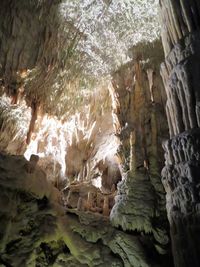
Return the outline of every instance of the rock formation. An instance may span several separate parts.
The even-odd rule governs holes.
[[[167,231],[167,220],[165,210],[165,194],[161,182],[160,172],[163,165],[161,145],[162,140],[166,138],[167,128],[166,120],[164,110],[165,97],[161,77],[159,73],[159,58],[154,57],[154,51],[162,51],[160,42],[153,44],[149,44],[143,47],[143,55],[140,51],[140,47],[134,47],[135,60],[124,67],[114,74],[113,83],[114,114],[117,122],[116,127],[116,132],[121,142],[121,146],[119,150],[119,154],[122,159],[122,166],[124,170],[123,180],[118,187],[118,194],[116,198],[116,202],[111,213],[111,220],[114,226],[120,226],[125,230],[142,232],[153,236],[155,240],[155,247],[160,253],[164,253],[165,249],[169,241]],[[150,58],[149,63],[144,63],[148,55]],[[148,53],[148,45],[151,52]]]
[[[62,205],[62,198],[59,191],[46,180],[45,173],[38,166],[31,174],[25,170],[28,163],[22,156],[9,156],[0,154],[0,163],[1,173],[0,177],[1,197],[1,209],[0,214],[1,218],[0,233],[0,260],[1,266],[36,266],[40,267],[49,266],[118,266],[141,266],[143,267],[152,266],[142,248],[141,242],[139,237],[130,235],[125,233],[121,230],[116,229],[111,226],[108,219],[102,216],[93,215],[93,213],[86,213],[82,211],[65,211]],[[12,169],[9,168],[12,163]]]
[[[200,114],[199,85],[200,5],[197,0],[159,0],[162,43],[159,37],[159,28],[156,19],[156,4],[154,0],[78,1],[56,0],[3,0],[0,4],[0,267],[43,267],[47,266],[110,267],[198,267],[200,263],[199,213],[200,199],[199,194]]]
[[[198,1],[184,1],[160,1],[160,5],[162,22],[162,39],[165,52],[165,61],[162,65],[161,70],[165,86],[167,97],[167,101],[166,110],[171,139],[164,143],[165,155],[165,167],[162,172],[163,182],[167,195],[167,208],[170,224],[172,244],[175,266],[199,266],[199,245],[200,241],[198,237],[199,227],[199,212],[198,208],[199,202],[199,183],[198,179],[199,165],[199,115],[199,52],[200,34],[199,30],[200,24],[199,18],[200,14],[200,6]]]

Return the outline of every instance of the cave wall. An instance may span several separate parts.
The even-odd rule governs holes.
[[[107,218],[93,213],[87,213],[75,210],[67,210],[63,207],[62,196],[60,192],[47,181],[45,173],[32,161],[27,161],[21,156],[9,156],[4,154],[0,154],[0,190],[1,188],[0,203],[0,262],[1,266],[11,266],[15,267],[26,266],[42,267],[47,266],[61,267],[68,266],[92,267],[96,266],[127,267],[140,267],[159,266],[148,255],[145,251],[139,236],[131,235],[113,227]]]
[[[199,216],[199,172],[200,168],[199,155],[200,151],[199,144],[199,129],[200,123],[199,118],[200,114],[199,107],[199,89],[200,69],[199,65],[200,55],[200,6],[199,1],[188,1],[184,0],[180,1],[168,1],[162,0],[160,3],[160,12],[162,28],[162,40],[165,53],[165,60],[161,67],[161,71],[167,96],[167,100],[166,109],[171,138],[164,145],[166,162],[162,174],[163,183],[167,194],[167,206],[168,216],[170,223],[171,235],[175,266],[199,266],[200,261]]]
[[[175,266],[199,266],[199,183],[200,119],[199,84],[200,6],[197,0],[183,1],[161,0],[160,9],[162,25],[162,39],[165,55],[165,60],[161,68],[165,91],[159,73],[159,65],[162,59],[162,49],[159,42],[134,47],[132,52],[135,57],[133,61],[123,66],[113,74],[113,88],[110,89],[113,101],[113,113],[116,135],[121,143],[118,153],[123,179],[119,185],[115,203],[110,216],[112,227],[106,218],[98,217],[94,214],[71,210],[65,215],[62,209],[54,207],[56,193],[52,193],[53,187],[46,182],[44,172],[38,170],[32,175],[32,166],[20,157],[1,156],[0,185],[2,189],[1,225],[0,232],[1,243],[0,252],[0,263],[5,266],[20,266],[25,259],[27,266],[47,266],[51,264],[58,266],[65,264],[73,266],[113,266],[163,266],[163,259],[167,267],[172,263],[162,254],[168,255],[169,236],[165,205],[166,203],[170,227]],[[60,34],[63,29],[58,14],[59,1],[14,1],[10,0],[1,2],[0,31],[0,78],[1,94],[5,92],[12,98],[11,105],[17,104],[22,94],[26,96],[26,102],[32,109],[32,118],[27,136],[28,140],[34,129],[34,124],[37,119],[38,107],[42,104],[45,111],[51,112],[53,108],[52,95],[58,101],[62,90],[54,96],[55,88],[62,88],[65,82],[63,78],[64,61],[66,55],[62,49],[64,40]],[[11,132],[13,141],[10,145],[6,133],[12,123],[17,124],[15,120],[7,125],[6,115],[5,121],[1,120],[1,127],[4,131],[0,137],[5,146],[0,148],[12,154],[25,149],[25,132],[18,136],[16,131]],[[170,139],[164,143],[165,155],[165,166],[162,172],[162,181],[167,194],[166,201],[160,173],[164,163],[161,142],[169,138],[164,107],[165,103]],[[6,109],[11,118],[18,107],[1,104],[1,115]],[[36,186],[34,182],[35,175],[41,178]],[[47,189],[41,192],[41,180]],[[35,219],[35,224],[30,217],[30,213]],[[28,125],[28,118],[23,123]],[[10,163],[14,167],[10,171]],[[29,218],[23,219],[27,213]]]
[[[164,254],[166,253],[169,241],[168,234],[168,226],[165,208],[165,193],[161,181],[161,177],[160,173],[164,163],[162,147],[161,143],[168,135],[168,130],[164,107],[166,99],[163,86],[162,79],[159,73],[159,63],[163,55],[161,43],[159,41],[152,44],[142,45],[134,48],[135,59],[123,67],[113,75],[113,112],[116,129],[116,133],[121,142],[118,154],[121,159],[121,164],[123,171],[123,180],[118,186],[118,193],[115,199],[116,201],[111,213],[111,220],[114,226],[121,227],[123,230],[143,232],[152,236],[152,242],[159,253]]]

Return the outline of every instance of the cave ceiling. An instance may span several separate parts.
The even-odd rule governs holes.
[[[2,1],[2,12],[6,13],[12,7],[11,17],[7,16],[0,19],[1,30],[0,62],[1,91],[14,96],[20,89],[29,106],[37,104],[42,106],[46,112],[60,116],[71,113],[85,103],[84,101],[97,84],[105,80],[109,80],[108,76],[120,66],[131,59],[130,47],[142,42],[152,42],[159,37],[159,26],[157,12],[157,1],[153,0],[149,1],[124,0],[106,1],[91,1],[87,0],[81,1],[29,1],[23,0],[19,1]]]

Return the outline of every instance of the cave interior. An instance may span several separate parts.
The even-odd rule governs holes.
[[[200,4],[198,0],[1,0],[0,5],[0,267],[169,267],[200,267]]]

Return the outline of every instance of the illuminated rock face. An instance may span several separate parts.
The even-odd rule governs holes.
[[[85,118],[81,121],[80,120],[78,125],[73,130],[72,136],[66,148],[66,154],[65,158],[66,166],[66,174],[70,181],[71,182],[75,180],[82,182],[85,181],[90,182],[96,177],[101,177],[101,180],[104,179],[105,186],[104,184],[105,189],[111,190],[112,184],[116,184],[120,180],[121,176],[118,165],[117,160],[115,156],[119,143],[117,139],[114,134],[113,122],[111,110],[111,101],[109,101],[110,105],[109,107],[109,111],[105,109],[101,114],[96,114],[96,112],[91,111],[89,114],[85,113],[84,114],[86,118],[87,115],[89,119],[89,124]],[[104,105],[98,102],[97,101],[95,108],[101,107],[103,110]],[[83,127],[79,126],[82,124],[86,125]],[[106,99],[104,97],[104,102]],[[109,95],[107,96],[110,99]]]
[[[199,106],[199,79],[200,67],[199,63],[200,57],[200,23],[199,19],[200,9],[199,1],[168,1],[162,0],[160,3],[162,22],[162,38],[166,57],[161,69],[167,96],[167,102],[166,109],[171,139],[164,144],[165,154],[165,167],[162,173],[164,187],[167,193],[167,208],[170,225],[175,267],[199,266],[200,262],[200,244],[199,233],[200,229],[199,204],[199,196],[200,192],[199,185],[199,174],[200,166],[199,159],[200,149],[199,145],[200,135],[199,129],[200,125],[199,119],[200,115]]]
[[[26,141],[27,131],[29,126],[31,115],[30,109],[28,109],[26,105],[19,106],[11,105],[10,103],[10,99],[3,96],[0,100],[0,151],[2,152],[13,154],[23,154],[25,151],[27,147]]]
[[[162,185],[160,172],[164,164],[161,143],[167,136],[168,129],[164,109],[165,99],[164,90],[161,77],[159,73],[159,59],[154,58],[154,48],[158,53],[159,49],[162,56],[161,44],[157,43],[151,46],[151,52],[146,55],[150,58],[148,63],[143,63],[147,58],[143,55],[128,65],[124,67],[114,74],[113,82],[114,88],[113,97],[115,104],[114,114],[118,122],[116,131],[121,141],[121,146],[119,150],[119,154],[122,159],[122,165],[125,171],[122,182],[118,186],[118,193],[115,199],[116,201],[111,213],[111,220],[114,226],[121,226],[124,230],[144,232],[153,236],[152,240],[156,248],[159,252],[163,252],[169,241],[167,231],[167,219],[165,211],[165,196],[164,189]]]

